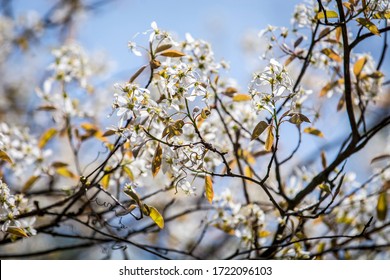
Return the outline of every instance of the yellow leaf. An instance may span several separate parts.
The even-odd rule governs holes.
[[[319,130],[313,127],[308,127],[304,129],[304,132],[310,134],[320,137],[324,137],[323,133]]]
[[[212,203],[214,195],[213,184],[211,176],[206,175],[205,180],[205,191],[207,200],[211,203],[210,204]]]
[[[162,161],[162,149],[159,143],[158,146],[156,148],[152,162],[152,172],[154,178],[158,173],[160,169]]]
[[[38,180],[39,176],[31,176],[25,183],[22,188],[22,192],[27,192],[37,180]]]
[[[326,11],[325,13],[322,11],[317,14],[317,19],[324,19],[326,14],[326,18],[337,18],[339,17],[337,12],[336,11],[328,10],[330,11]]]
[[[40,138],[38,144],[38,146],[41,150],[47,143],[47,142],[57,134],[57,130],[54,128],[50,128],[44,132]]]
[[[355,20],[357,21],[357,22],[366,28],[372,33],[376,35],[380,36],[380,33],[376,25],[369,20],[365,18],[359,18]]]
[[[326,184],[322,184],[318,186],[320,187],[319,188],[323,191],[329,194],[332,194],[331,191],[330,187]]]
[[[12,227],[8,227],[7,232],[18,237],[29,237],[29,236],[23,228]]]
[[[270,124],[268,127],[267,138],[265,144],[265,150],[267,151],[271,151],[273,145],[274,139],[273,128]]]
[[[363,57],[356,61],[356,62],[353,67],[353,71],[355,76],[358,77],[359,77],[363,68],[366,63],[367,59],[366,57]]]
[[[180,57],[185,56],[185,54],[179,51],[175,50],[165,50],[160,53],[160,55],[167,57]]]
[[[268,237],[271,233],[269,231],[265,230],[261,230],[258,234],[258,237],[263,238]]]
[[[59,167],[61,168],[57,168],[56,171],[59,175],[70,178],[75,179],[79,178],[72,172],[67,168],[65,167]]]
[[[127,175],[131,181],[134,181],[134,177],[133,173],[129,167],[125,166],[124,165],[123,170]]]
[[[12,160],[7,153],[1,150],[0,151],[0,160],[6,161],[11,164],[13,164],[13,161]]]
[[[235,94],[233,98],[233,101],[238,102],[248,101],[251,100],[251,96],[247,94],[246,94],[238,93],[240,94]]]
[[[149,212],[150,210],[149,216],[157,225],[160,229],[163,229],[164,227],[164,221],[163,217],[155,207],[149,206]]]
[[[264,131],[268,126],[268,124],[264,121],[260,121],[256,126],[253,131],[251,137],[251,141],[259,137]]]
[[[102,187],[105,189],[107,189],[109,185],[110,178],[110,174],[105,174],[107,175],[104,175],[101,181]]]
[[[326,48],[320,51],[331,59],[337,62],[341,62],[342,60],[342,59],[334,50],[329,48]]]
[[[380,221],[384,221],[386,219],[388,207],[387,206],[387,195],[386,191],[382,191],[379,196],[376,210],[377,210],[377,216]]]
[[[68,164],[64,162],[61,162],[57,161],[55,162],[54,162],[50,165],[54,168],[59,168],[68,166]]]
[[[253,174],[251,168],[249,166],[245,166],[244,171],[244,175],[247,177],[252,178],[253,176]],[[250,182],[252,181],[247,180]]]

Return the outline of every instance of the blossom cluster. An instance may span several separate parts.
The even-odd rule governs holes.
[[[10,233],[19,237],[25,237],[35,235],[36,231],[33,226],[35,222],[36,218],[32,217],[17,219],[18,215],[25,213],[31,210],[28,199],[21,194],[12,195],[7,185],[0,178],[0,215],[1,231]]]

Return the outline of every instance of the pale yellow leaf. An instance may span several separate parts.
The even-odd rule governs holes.
[[[237,93],[239,94],[235,94],[233,97],[233,101],[238,102],[248,101],[251,100],[251,96],[247,94]]]

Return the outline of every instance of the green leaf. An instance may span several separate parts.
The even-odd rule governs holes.
[[[185,56],[185,54],[179,51],[175,50],[165,50],[160,53],[160,55],[167,57],[181,57]]]
[[[156,148],[152,162],[152,172],[154,178],[158,173],[161,167],[162,159],[162,149],[159,143],[158,146]]]
[[[237,93],[239,94],[235,94],[233,97],[233,101],[238,102],[248,101],[251,100],[251,96],[247,94]]]
[[[272,125],[269,125],[268,128],[267,136],[265,144],[265,150],[267,151],[271,151],[272,149],[273,144],[274,140],[273,128]]]
[[[207,200],[211,203],[210,204],[212,203],[214,195],[213,185],[212,178],[211,176],[206,175],[205,178],[205,191]]]
[[[0,160],[6,161],[7,162],[11,164],[13,164],[13,162],[11,158],[9,156],[5,151],[0,150]]]
[[[386,191],[383,191],[379,194],[377,206],[376,208],[377,212],[377,216],[380,221],[384,221],[386,219],[388,207],[387,204],[387,195]]]
[[[320,138],[324,137],[323,133],[319,130],[313,127],[308,127],[304,129],[304,132],[310,134],[315,135],[313,136],[322,137]]]
[[[366,28],[372,33],[376,35],[380,36],[380,33],[376,25],[369,20],[365,18],[359,18],[355,20],[357,21],[357,22]]]
[[[322,11],[317,14],[317,19],[324,19],[326,14],[326,18],[338,18],[339,16],[337,12],[332,10],[328,10],[330,11],[326,11],[325,13]]]
[[[264,121],[260,121],[256,126],[253,131],[251,137],[251,141],[258,138],[264,131],[268,126],[268,124]]]
[[[38,143],[38,147],[41,149],[47,144],[50,139],[54,137],[57,133],[57,130],[55,128],[51,128],[47,130],[41,135],[41,136]]]
[[[164,227],[164,221],[163,217],[155,207],[150,206],[148,207],[149,211],[149,216],[157,225],[160,229],[163,229]]]

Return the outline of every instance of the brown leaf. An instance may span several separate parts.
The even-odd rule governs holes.
[[[160,55],[167,57],[181,57],[185,56],[185,54],[179,51],[175,50],[165,50],[160,53]]]
[[[162,149],[159,143],[158,146],[156,148],[152,162],[152,172],[154,178],[158,173],[161,167],[162,161]]]

